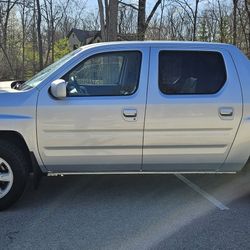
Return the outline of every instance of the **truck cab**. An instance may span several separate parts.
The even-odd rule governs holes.
[[[0,208],[12,203],[3,201],[11,195],[16,178],[22,179],[21,190],[25,185],[30,166],[36,164],[41,172],[47,175],[113,173],[149,174],[158,173],[231,173],[239,171],[244,165],[249,157],[250,139],[249,131],[250,111],[249,107],[250,67],[248,59],[234,46],[225,44],[182,42],[116,42],[85,46],[72,52],[39,73],[16,89],[10,88],[2,91],[0,113],[0,158],[3,166],[0,170],[0,190],[7,190],[7,175],[12,176],[8,192],[0,192]],[[7,142],[9,148],[14,147],[18,157],[25,162],[24,166],[12,167],[18,165],[19,158],[11,163],[14,156],[10,151],[1,155]],[[23,174],[21,175],[17,169],[22,169]]]

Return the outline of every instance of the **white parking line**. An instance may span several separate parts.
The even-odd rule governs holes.
[[[193,183],[185,177],[183,175],[179,174],[175,174],[175,176],[186,184],[190,187],[195,191],[201,195],[206,199],[212,203],[215,206],[221,210],[227,210],[230,209],[215,198],[209,194],[205,191],[200,188],[200,187]]]

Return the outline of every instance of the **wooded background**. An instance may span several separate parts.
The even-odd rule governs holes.
[[[88,0],[96,1],[97,9],[89,11],[86,7],[87,0],[0,0],[0,80],[18,79],[23,80],[30,77],[43,68],[61,57],[70,51],[66,36],[72,28],[78,28],[84,30],[101,30],[102,41],[116,41],[119,34],[131,36],[138,40],[177,40],[219,42],[235,44],[250,57],[250,0],[130,0]],[[148,8],[149,1],[152,8]]]

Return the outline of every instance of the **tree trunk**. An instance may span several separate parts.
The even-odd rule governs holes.
[[[105,23],[104,10],[103,4],[102,0],[98,0],[99,12],[100,17],[101,33],[102,40],[103,42],[106,41]]]
[[[198,9],[199,1],[200,0],[196,0],[195,4],[194,19],[193,32],[193,36],[192,40],[195,41],[196,39],[197,22]]]
[[[225,42],[224,39],[225,35],[224,34],[224,19],[222,13],[222,9],[221,7],[220,0],[217,0],[218,8],[219,18],[218,23],[219,21],[220,36],[220,41],[221,43]]]
[[[237,10],[238,0],[233,0],[233,44],[236,45],[237,41]]]
[[[0,45],[0,46],[6,59],[10,69],[13,77],[16,78],[16,75],[14,71],[13,67],[9,58],[5,50],[1,44]]]
[[[109,41],[109,35],[108,31],[109,27],[109,17],[110,13],[109,8],[109,0],[104,0],[105,6],[105,37],[106,41]]]
[[[3,26],[3,47],[6,53],[7,49],[7,39],[8,29],[8,25],[10,13],[11,8],[10,4],[11,4],[10,0],[8,0],[7,3],[7,7],[5,13],[5,18]]]
[[[22,67],[21,78],[23,81],[25,73],[24,74],[25,69],[24,71],[25,67],[24,68],[25,60],[25,36],[26,38],[25,34],[26,30],[25,23],[25,8],[23,5],[22,14]]]
[[[52,28],[51,33],[51,59],[52,63],[54,62],[55,58],[54,54],[55,55],[54,51],[55,51],[54,49],[55,45],[55,34],[54,23],[52,23],[52,25],[51,30]]]
[[[249,0],[245,0],[245,6],[248,17],[248,56],[250,59],[250,4]]]
[[[108,40],[111,41],[117,41],[117,34],[118,16],[118,0],[110,0],[109,5],[108,12],[109,10],[109,16],[108,21],[109,19],[108,26],[108,33],[107,31],[108,36]]]
[[[145,29],[146,23],[146,18],[145,20],[146,12],[146,0],[139,0],[138,13],[138,21],[137,32],[137,36],[138,40],[144,40],[145,36],[145,32],[146,28]]]
[[[159,5],[161,4],[162,0],[157,0],[147,19],[146,18],[146,0],[139,0],[138,13],[138,19],[137,34],[138,40],[144,40],[145,38],[145,34],[149,24]]]
[[[117,35],[118,17],[118,0],[104,0],[104,7],[103,4],[103,0],[98,0],[98,2],[100,18],[101,31],[102,41],[116,41],[117,39]]]
[[[54,51],[55,37],[55,19],[56,17],[53,11],[53,1],[51,1],[53,0],[49,1],[50,15],[50,21],[51,37],[51,62],[53,63],[55,58],[54,53],[55,55]]]
[[[163,17],[165,5],[165,0],[163,0],[162,4],[161,2],[160,18],[159,25],[158,38],[160,41],[161,37],[161,34],[163,22]]]
[[[36,27],[36,10],[35,5],[36,7],[35,1],[37,0],[34,0],[33,9],[33,16],[32,20],[33,18],[32,31],[32,58],[33,64],[32,62],[33,76],[36,72],[36,56],[37,44]]]
[[[42,42],[41,25],[41,15],[40,0],[36,0],[37,10],[37,28],[38,44],[39,61],[39,70],[42,70],[43,68],[43,53]]]

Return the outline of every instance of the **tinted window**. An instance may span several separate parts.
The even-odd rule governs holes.
[[[108,96],[131,95],[136,91],[139,79],[140,68],[141,60],[141,53],[137,51],[131,51],[127,52],[115,52],[98,54],[89,58],[85,60],[64,76],[64,78],[67,82],[67,88],[68,96]]]
[[[226,72],[224,62],[221,54],[216,52],[185,51],[161,51],[159,57],[159,87],[162,92],[166,94],[212,94],[218,92],[223,86],[226,80]]]

